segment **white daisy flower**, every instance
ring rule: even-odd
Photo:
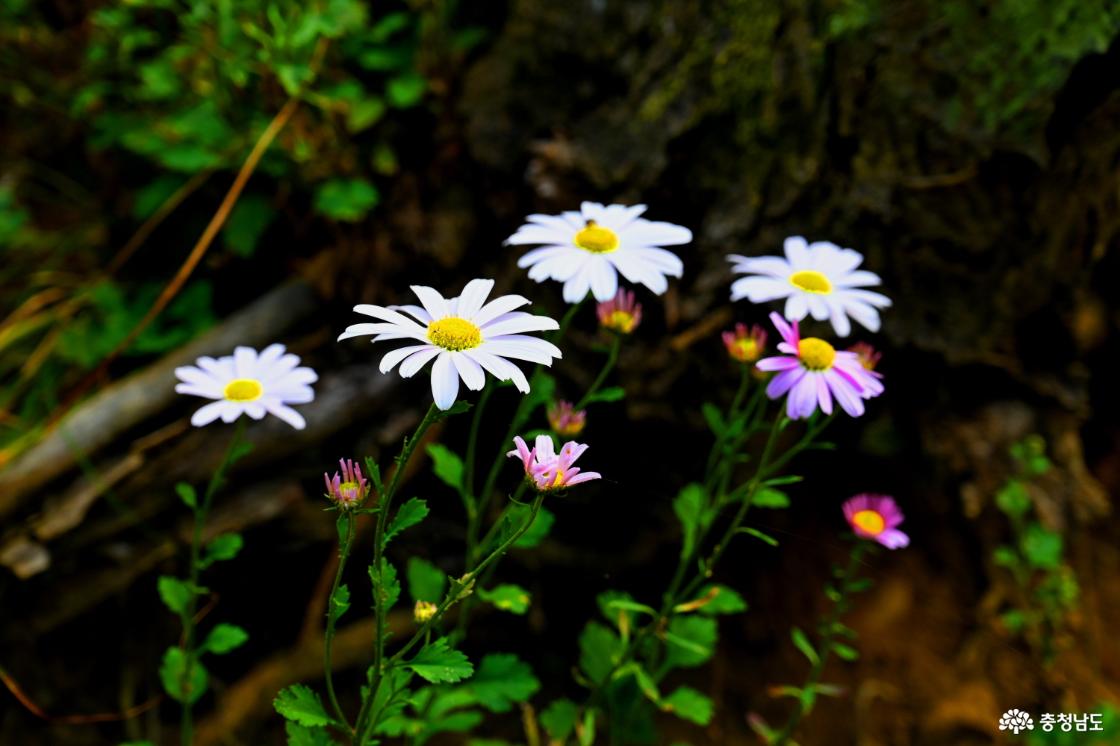
[[[544,244],[520,257],[518,267],[529,268],[529,277],[539,283],[550,278],[564,283],[563,298],[570,303],[580,302],[591,291],[598,302],[603,302],[615,297],[619,272],[628,282],[644,285],[657,294],[663,294],[669,285],[665,276],[682,277],[683,265],[678,256],[660,247],[689,243],[693,235],[687,228],[666,222],[656,222],[639,217],[646,209],[645,205],[626,206],[617,204],[607,205],[583,201],[580,212],[568,211],[558,216],[536,214],[527,216],[528,222],[506,240],[506,244],[523,245]]]
[[[489,279],[476,279],[468,283],[459,297],[447,299],[431,287],[411,286],[422,304],[385,307],[365,304],[354,307],[354,311],[379,319],[380,323],[362,323],[349,326],[338,340],[364,335],[375,335],[372,341],[411,339],[421,343],[392,350],[381,359],[380,370],[386,374],[398,365],[401,377],[410,378],[433,359],[431,381],[434,400],[439,409],[448,410],[457,399],[460,377],[470,391],[480,391],[485,385],[484,371],[503,381],[512,381],[521,393],[529,393],[529,384],[523,372],[506,358],[517,359],[550,366],[554,358],[561,358],[561,352],[555,345],[525,333],[558,329],[559,325],[554,319],[513,310],[531,302],[517,294],[502,296],[486,302],[495,282]]]
[[[201,427],[219,418],[229,424],[245,413],[257,421],[270,413],[297,429],[303,429],[306,423],[303,417],[288,405],[310,403],[315,397],[310,385],[319,378],[311,368],[299,366],[300,358],[285,351],[282,344],[272,344],[259,353],[250,347],[238,346],[233,355],[214,358],[203,356],[196,361],[197,365],[175,368],[175,374],[181,381],[175,388],[176,392],[215,400],[196,411],[191,419],[192,425]]]
[[[879,331],[880,325],[879,308],[891,307],[891,301],[883,295],[862,288],[880,285],[881,281],[877,274],[857,268],[864,259],[859,252],[827,242],[808,243],[804,237],[794,236],[784,241],[785,258],[771,256],[750,258],[739,255],[729,255],[727,259],[733,263],[733,271],[750,275],[735,281],[731,287],[731,299],[735,301],[745,297],[754,304],[786,298],[784,316],[791,321],[800,321],[810,314],[818,321],[829,319],[838,336],[847,336],[851,330],[849,316],[871,331]]]

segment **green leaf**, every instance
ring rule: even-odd
[[[191,484],[184,482],[180,482],[175,485],[175,491],[185,505],[193,510],[197,508],[197,494],[195,489]]]
[[[706,402],[702,404],[701,410],[705,420],[709,428],[717,437],[722,435],[726,429],[726,425],[723,420],[723,416],[721,411],[716,405]]]
[[[382,563],[381,577],[379,578],[372,565],[368,568],[374,592],[381,594],[382,607],[386,612],[392,608],[399,599],[401,589],[395,567],[383,556]]]
[[[711,720],[713,712],[713,704],[710,698],[691,688],[683,686],[676,690],[662,701],[661,706],[662,710],[672,713],[681,718],[702,726],[707,726]]]
[[[711,600],[696,610],[701,614],[712,616],[712,615],[731,614],[739,613],[747,610],[748,605],[738,592],[724,585],[706,586],[700,593],[701,598],[711,595]]]
[[[414,658],[403,665],[431,683],[453,683],[471,677],[474,667],[463,653],[450,648],[446,638],[440,638],[420,651]]]
[[[478,593],[479,597],[499,609],[520,615],[526,613],[530,605],[531,597],[529,593],[519,586],[512,584],[503,584],[489,590],[479,588]]]
[[[791,638],[794,644],[806,657],[813,665],[819,664],[820,659],[817,652],[803,631],[796,626],[791,629]]]
[[[274,708],[285,719],[310,727],[321,727],[331,724],[332,720],[326,711],[319,695],[306,685],[300,684],[294,684],[280,691],[273,701]]]
[[[340,584],[330,599],[330,604],[329,613],[332,620],[337,620],[349,609],[351,601],[349,590],[347,584]]]
[[[170,576],[159,576],[157,586],[160,597],[166,607],[176,614],[182,614],[187,608],[194,594],[187,582]]]
[[[386,91],[389,102],[392,106],[399,108],[406,108],[417,104],[422,98],[427,86],[427,80],[417,72],[407,72],[392,79],[388,83]]]
[[[591,682],[595,684],[602,684],[607,676],[611,671],[618,655],[621,651],[621,640],[612,630],[597,622],[589,622],[584,628],[579,640],[580,648],[580,668]]]
[[[206,545],[204,557],[200,560],[200,567],[205,568],[216,562],[231,560],[237,556],[243,547],[244,542],[242,536],[236,533],[226,533],[217,536]]]
[[[657,616],[658,611],[647,605],[623,599],[609,601],[607,605],[609,609],[614,610],[630,611],[634,612],[647,614],[651,616]]]
[[[186,667],[186,655],[180,647],[170,647],[165,652],[159,672],[161,681],[166,692],[175,700],[181,702],[188,700],[192,703],[197,701],[204,693],[207,687],[208,675],[206,670],[197,659],[192,663],[189,679],[185,691],[183,687]]]
[[[1000,510],[1012,517],[1020,517],[1030,510],[1032,501],[1025,484],[1018,480],[1012,480],[1005,484],[996,494],[995,501]]]
[[[999,616],[1002,622],[1012,634],[1018,634],[1025,627],[1028,620],[1027,616],[1022,610],[1010,610]]]
[[[535,548],[547,537],[555,521],[555,515],[546,508],[541,507],[534,522],[529,528],[514,544],[515,548],[524,549]],[[503,530],[508,536],[525,522],[532,511],[528,506],[514,505],[508,511],[507,523]]]
[[[756,493],[751,502],[752,506],[763,508],[772,508],[779,509],[789,507],[790,501],[788,497],[784,492],[771,488],[763,488]]]
[[[574,731],[579,718],[579,707],[569,699],[558,699],[550,703],[540,714],[539,720],[551,740],[564,744]]]
[[[200,649],[218,655],[227,653],[241,646],[249,639],[249,635],[243,628],[230,624],[222,623],[216,625],[211,631]]]
[[[427,451],[433,463],[433,471],[438,478],[449,486],[457,490],[463,489],[463,482],[464,465],[459,456],[441,444],[428,444]]]
[[[753,528],[744,526],[738,529],[737,533],[741,532],[751,536],[771,546],[778,546],[779,542],[777,539],[763,532]]]
[[[337,746],[327,731],[321,728],[313,728],[291,721],[286,721],[287,746]]]
[[[512,654],[498,653],[485,656],[467,686],[481,705],[492,712],[501,713],[510,711],[514,703],[526,702],[540,689],[540,683],[534,675],[530,666]]]
[[[608,402],[612,402],[619,401],[625,398],[625,390],[621,387],[608,387],[599,390],[587,398],[587,403]]]
[[[1057,568],[1061,563],[1063,548],[1063,540],[1060,534],[1050,531],[1037,523],[1032,523],[1027,528],[1020,542],[1021,549],[1029,564],[1034,568],[1052,570]]]
[[[351,222],[359,221],[374,207],[379,203],[380,195],[375,186],[367,181],[360,179],[334,179],[321,184],[316,190],[314,198],[314,208],[318,213],[338,221]]]
[[[415,601],[425,601],[438,604],[443,597],[446,581],[446,575],[438,568],[427,560],[417,557],[410,557],[407,564],[406,573],[410,596]]]
[[[859,652],[853,647],[843,643],[837,642],[833,642],[831,646],[833,652],[841,659],[847,661],[853,661],[859,659]]]
[[[234,254],[243,257],[250,257],[256,248],[260,237],[274,218],[275,210],[271,200],[259,194],[250,194],[240,197],[222,230],[222,234],[226,245]]]
[[[714,652],[718,633],[716,621],[711,618],[690,615],[676,617],[671,620],[665,637],[668,643],[665,667],[692,667],[700,665],[710,659]]]
[[[682,527],[682,543],[681,556],[686,557],[691,555],[696,543],[698,533],[704,522],[704,517],[706,498],[706,491],[702,485],[694,483],[686,486],[679,492],[673,503],[673,509]]]
[[[404,530],[421,522],[430,512],[426,501],[420,498],[413,497],[401,506],[387,528],[384,535],[384,544],[388,545],[391,539]]]

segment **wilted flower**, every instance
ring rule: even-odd
[[[563,489],[584,482],[601,478],[601,474],[594,472],[581,472],[580,468],[571,466],[588,447],[586,444],[579,444],[573,441],[565,442],[558,455],[554,449],[554,444],[550,435],[537,435],[534,448],[530,450],[524,440],[519,435],[514,438],[515,449],[507,453],[507,457],[519,457],[522,461],[527,479],[532,487],[539,492],[548,492]]]
[[[433,603],[425,601],[416,601],[414,608],[414,620],[418,623],[423,623],[433,618],[438,609],[437,605]]]
[[[746,297],[752,304],[787,298],[784,316],[792,321],[800,321],[810,314],[817,320],[830,320],[838,336],[845,337],[852,331],[849,316],[871,331],[876,331],[880,328],[879,309],[889,307],[892,303],[886,296],[861,288],[880,285],[880,276],[868,271],[856,270],[864,258],[853,249],[843,249],[829,242],[808,243],[802,236],[786,238],[784,245],[785,258],[772,256],[750,258],[739,255],[729,255],[728,259],[733,263],[733,271],[750,275],[735,281],[731,287],[731,299],[736,300]]]
[[[365,501],[370,489],[369,484],[362,474],[359,466],[349,459],[340,459],[341,472],[336,472],[333,479],[325,472],[324,477],[328,498],[337,504],[340,508],[347,509],[359,506]]]
[[[909,544],[909,537],[897,528],[904,520],[903,514],[893,499],[888,496],[868,494],[859,494],[846,501],[842,507],[845,518],[858,537],[873,540],[890,549],[902,548]]]
[[[639,217],[646,209],[645,205],[626,206],[615,204],[607,206],[592,202],[583,202],[579,212],[571,211],[555,216],[536,214],[527,216],[528,222],[506,240],[507,245],[543,245],[523,255],[518,262],[518,267],[529,268],[529,277],[539,283],[550,278],[564,283],[563,298],[570,303],[580,302],[591,290],[597,301],[607,301],[616,294],[619,273],[629,282],[644,285],[657,294],[665,293],[668,285],[666,276],[681,277],[684,265],[676,255],[660,247],[688,243],[693,235],[687,228],[666,222],[655,222]]]
[[[597,304],[597,313],[602,327],[623,334],[631,334],[641,322],[642,312],[642,305],[636,302],[634,292],[623,289],[619,289],[615,297]]]
[[[523,372],[506,358],[518,359],[545,365],[562,356],[560,350],[550,342],[530,336],[526,332],[553,330],[560,326],[554,319],[513,310],[529,303],[528,299],[515,295],[502,296],[486,303],[495,281],[478,278],[468,283],[459,297],[447,299],[431,287],[411,286],[424,307],[410,305],[385,307],[365,304],[356,306],[355,311],[379,319],[381,323],[363,323],[352,325],[339,337],[339,341],[361,335],[375,335],[372,341],[411,339],[421,342],[386,353],[380,364],[381,373],[387,373],[399,364],[401,377],[410,378],[434,358],[431,379],[434,401],[439,409],[448,410],[457,399],[460,377],[470,390],[481,390],[485,384],[484,370],[503,381],[512,381],[522,393],[529,393],[529,384]]]
[[[204,356],[197,359],[196,366],[183,366],[175,369],[175,375],[182,381],[175,386],[175,392],[217,400],[198,409],[191,418],[192,425],[203,426],[220,417],[227,424],[244,414],[259,421],[269,412],[297,429],[303,429],[306,423],[303,417],[287,404],[307,404],[315,398],[310,384],[317,380],[317,374],[309,367],[299,367],[300,357],[286,352],[282,344],[272,344],[259,353],[250,347],[237,346],[233,355],[214,358]]]
[[[854,352],[838,351],[826,341],[811,337],[801,338],[796,320],[790,324],[775,312],[769,316],[784,340],[777,348],[787,355],[766,358],[759,361],[756,366],[763,371],[779,371],[767,386],[766,393],[773,400],[789,392],[787,403],[787,415],[792,419],[808,418],[818,407],[826,414],[831,414],[833,396],[848,414],[854,417],[862,415],[864,411],[863,400],[878,396],[884,389],[876,374],[864,369]]]
[[[584,429],[586,422],[586,410],[574,410],[573,403],[562,400],[556,402],[549,406],[547,414],[551,429],[561,437],[574,437],[579,435]]]
[[[872,345],[864,342],[859,342],[848,348],[848,351],[856,354],[861,365],[868,371],[874,371],[878,364],[881,358],[881,353],[876,350]]]
[[[768,336],[766,331],[759,325],[755,324],[748,328],[745,323],[737,323],[733,331],[723,331],[722,336],[723,342],[730,357],[737,361],[745,363],[753,363],[759,360],[763,354]]]

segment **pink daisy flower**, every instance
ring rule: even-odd
[[[548,422],[553,431],[562,437],[576,437],[584,430],[586,423],[586,410],[575,410],[573,403],[565,400],[560,400],[551,405],[547,411]]]
[[[514,438],[515,449],[507,453],[507,457],[519,457],[522,461],[527,479],[532,487],[539,492],[548,492],[560,490],[580,483],[602,478],[600,474],[595,472],[581,472],[580,468],[571,466],[587,449],[589,445],[569,441],[563,445],[558,454],[554,451],[554,444],[550,436],[543,434],[537,436],[534,447],[530,450],[525,441],[519,435]]]
[[[369,493],[369,484],[362,474],[359,466],[349,459],[340,459],[341,474],[337,471],[332,479],[328,474],[324,473],[327,497],[341,508],[347,509],[359,506]]]
[[[910,540],[907,534],[896,528],[904,521],[904,516],[892,497],[869,494],[859,494],[846,501],[842,507],[846,519],[854,532],[858,537],[875,541],[891,550],[908,546]]]
[[[826,341],[813,337],[801,338],[797,321],[789,323],[776,312],[769,316],[784,340],[777,348],[786,355],[766,358],[759,361],[756,367],[761,370],[777,372],[765,391],[771,399],[776,399],[788,392],[787,415],[792,419],[808,418],[818,407],[826,414],[832,414],[834,397],[845,412],[854,417],[862,416],[865,409],[863,401],[879,395],[884,391],[879,374],[865,369],[856,353],[848,351],[838,351]]]
[[[636,302],[634,292],[620,288],[615,296],[597,304],[597,315],[603,328],[623,334],[631,334],[641,322],[642,314],[642,305]]]
[[[768,334],[760,325],[754,324],[749,327],[745,324],[740,322],[735,325],[734,331],[722,331],[722,339],[728,354],[734,360],[745,363],[752,363],[758,361],[764,352]]]

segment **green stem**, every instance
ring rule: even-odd
[[[621,346],[622,336],[614,333],[607,359],[596,378],[583,396],[573,407],[576,411],[583,409],[590,403],[594,396],[598,391],[617,362]]]
[[[374,659],[369,689],[355,725],[356,732],[362,735],[364,720],[368,719],[369,710],[382,679],[382,663],[384,655],[385,620],[386,612],[382,590],[382,570],[385,528],[392,501],[408,464],[416,448],[426,431],[441,414],[433,402],[414,433],[404,441],[400,454],[396,457],[396,467],[389,485],[382,496],[378,512],[374,540],[374,556],[371,568],[377,579],[374,595],[375,626]],[[366,740],[360,738],[357,743],[362,745]]]
[[[329,700],[339,721],[345,725],[348,730],[353,730],[337,698],[333,682],[333,668],[332,645],[335,634],[337,617],[333,605],[335,596],[340,586],[342,576],[347,562],[354,537],[356,522],[352,514],[346,512],[344,516],[347,525],[345,538],[339,549],[339,559],[337,568],[330,593],[327,599],[327,621],[324,637],[324,662],[325,682]]]
[[[246,419],[240,418],[222,460],[209,481],[201,503],[195,506],[190,558],[189,581],[190,597],[180,616],[184,634],[184,666],[180,681],[180,692],[183,697],[180,733],[182,746],[190,746],[193,742],[193,721],[192,717],[193,695],[190,684],[197,654],[195,649],[197,602],[198,596],[197,591],[201,569],[201,554],[203,529],[215,495],[222,485],[228,468],[236,460],[238,447],[244,435]]]
[[[817,652],[817,658],[812,667],[802,688],[802,692],[814,692],[808,698],[802,697],[798,699],[796,708],[781,730],[770,742],[771,746],[783,746],[788,742],[799,723],[811,710],[815,699],[815,689],[820,682],[825,666],[829,659],[835,634],[835,627],[839,622],[840,616],[846,612],[848,606],[847,602],[863,556],[868,546],[867,540],[859,540],[851,552],[848,565],[840,581],[839,595],[835,600],[829,614],[824,620]]]

